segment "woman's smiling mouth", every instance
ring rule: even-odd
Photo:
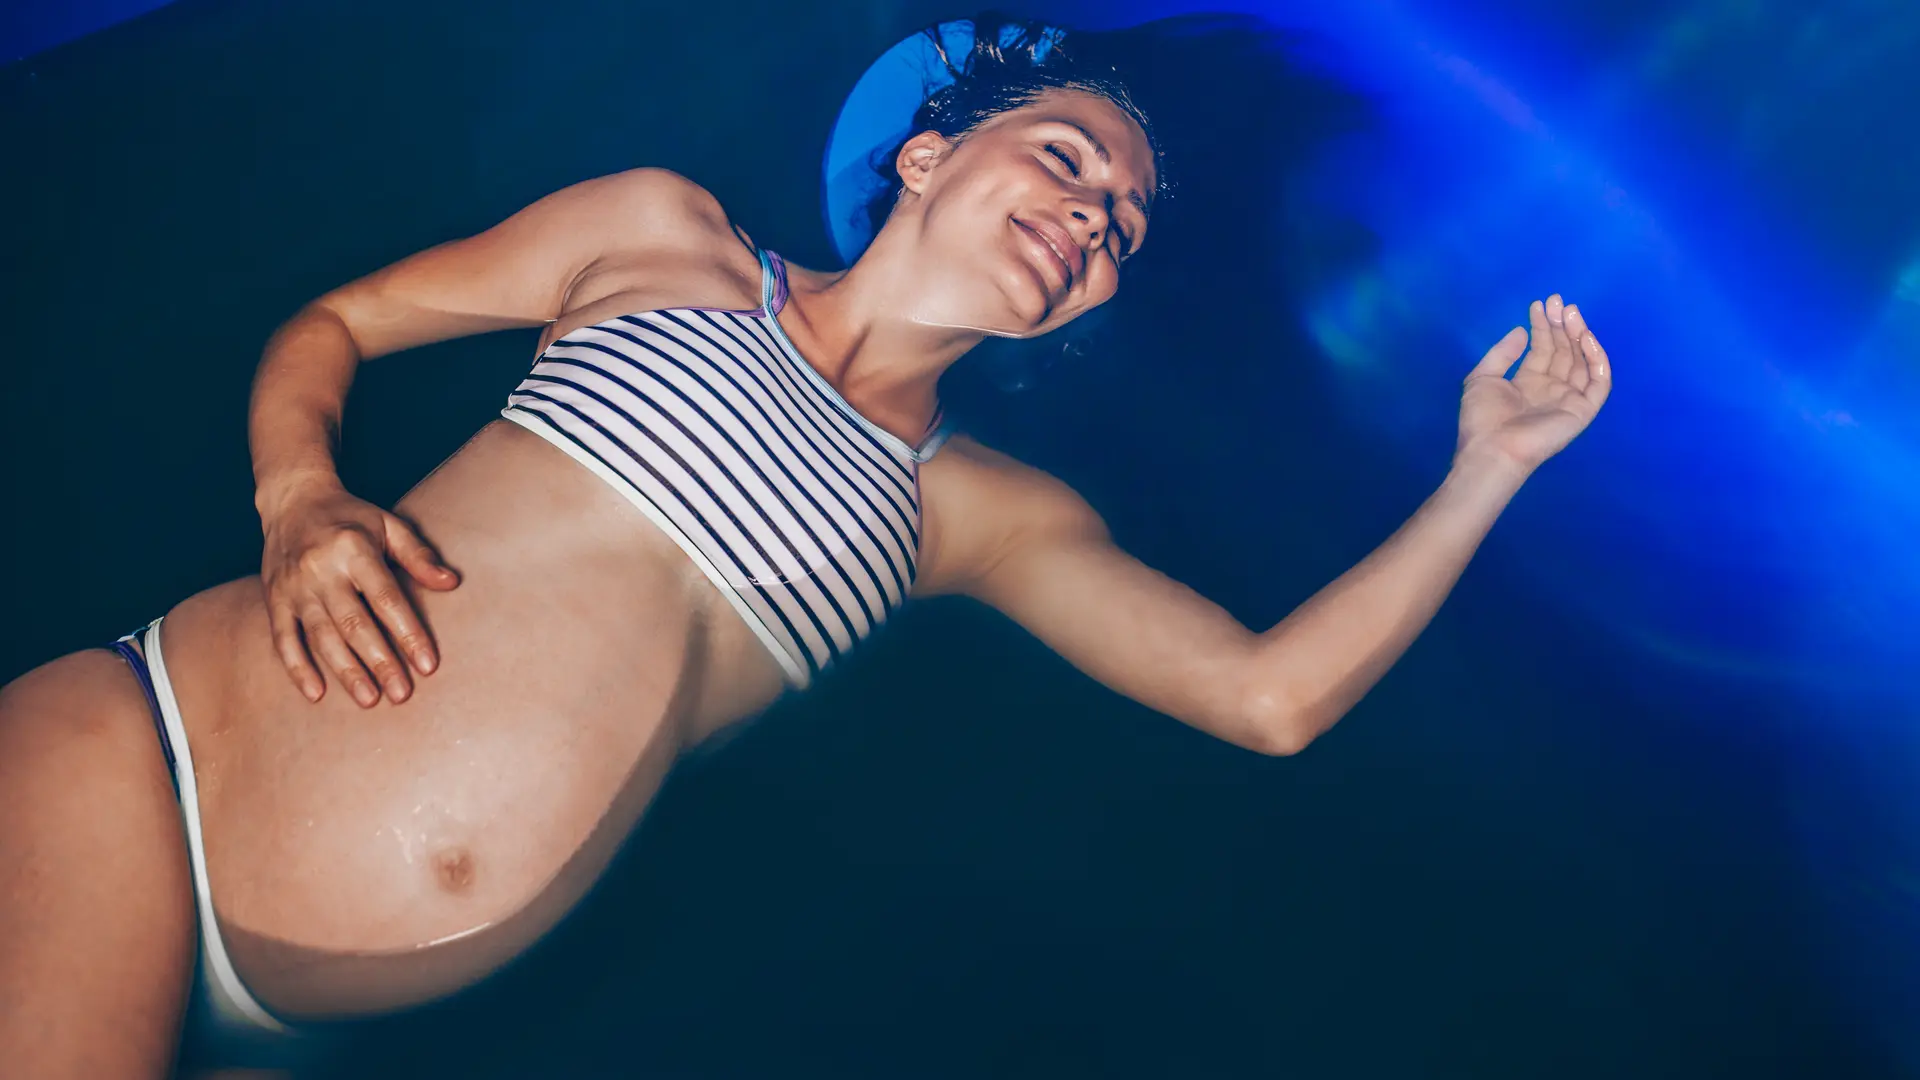
[[[1080,249],[1071,242],[1058,227],[1044,222],[1032,224],[1019,218],[1012,218],[1013,222],[1029,235],[1038,255],[1058,272],[1063,290],[1070,290],[1077,276],[1075,256],[1080,255]]]

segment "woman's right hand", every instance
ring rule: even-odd
[[[326,686],[319,667],[328,668],[362,707],[374,706],[384,694],[397,705],[411,694],[409,666],[424,676],[438,666],[433,641],[391,567],[397,565],[423,587],[441,591],[455,588],[459,579],[405,521],[346,492],[331,478],[280,498],[271,514],[263,514],[265,538],[262,574],[275,649],[296,685],[310,701],[319,701]]]

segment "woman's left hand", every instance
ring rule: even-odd
[[[1611,369],[1606,355],[1576,307],[1563,304],[1558,294],[1530,306],[1531,336],[1518,326],[1494,346],[1466,379],[1462,399],[1456,459],[1487,456],[1529,472],[1569,444],[1594,418],[1611,389]],[[1527,356],[1510,380],[1505,374],[1525,348]]]

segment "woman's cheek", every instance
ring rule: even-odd
[[[1119,281],[1118,271],[1105,256],[1101,256],[1100,268],[1089,281],[1090,300],[1095,305],[1104,303],[1112,298],[1117,292]]]

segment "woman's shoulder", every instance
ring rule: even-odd
[[[923,522],[918,596],[964,589],[966,582],[977,581],[1016,547],[1049,540],[1105,538],[1107,527],[1090,505],[1063,480],[964,435],[955,435],[922,468]]]
[[[559,194],[576,204],[567,216],[572,228],[594,230],[596,256],[585,266],[568,291],[568,310],[625,304],[647,307],[694,305],[727,307],[750,306],[759,293],[758,255],[714,194],[689,178],[663,168],[638,168],[581,182]]]
[[[609,238],[635,246],[656,249],[664,245],[693,251],[711,249],[723,241],[738,245],[731,220],[719,200],[697,182],[665,168],[642,167],[583,181],[566,190],[606,230]]]
[[[970,435],[957,433],[944,443],[939,452],[921,468],[923,485],[941,496],[956,492],[961,499],[970,496],[990,503],[1018,506],[1021,512],[1073,510],[1085,502],[1066,482],[1007,453],[985,445]]]

